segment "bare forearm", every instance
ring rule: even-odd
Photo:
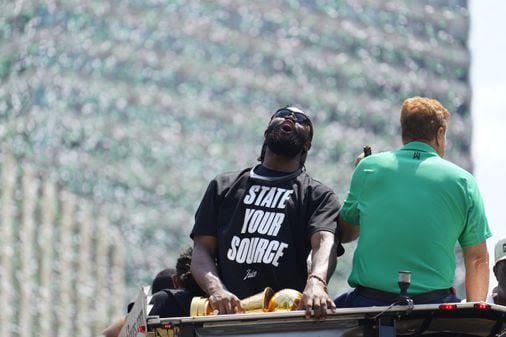
[[[224,287],[219,277],[216,265],[214,259],[214,247],[209,247],[208,243],[204,241],[204,243],[195,240],[191,266],[191,272],[195,280],[198,284],[207,294],[211,294],[224,288]]]
[[[327,314],[327,309],[335,310],[335,304],[329,296],[327,290],[326,284],[336,265],[336,260],[334,234],[329,232],[321,231],[311,235],[312,259],[310,274],[307,280],[300,305],[302,309],[305,309],[305,317],[310,319],[312,310],[315,318],[320,319],[325,318]]]
[[[106,337],[118,337],[124,325],[126,320],[126,317],[122,317],[111,324],[111,325],[104,329],[105,330],[101,333]]]
[[[489,278],[489,271],[488,264],[483,263],[479,263],[474,265],[469,271],[466,267],[466,291],[467,301],[470,302],[485,301],[488,292]]]
[[[209,300],[212,310],[219,314],[231,314],[239,312],[244,312],[240,300],[233,294],[227,290],[219,278],[215,260],[218,242],[216,238],[211,236],[199,236],[194,238],[194,249],[192,258],[191,271],[195,279],[200,286],[209,296]]]
[[[464,256],[466,272],[466,293],[467,301],[470,302],[485,301],[488,293],[489,277],[489,266],[488,253],[486,249],[486,245],[484,242],[475,246],[464,249]]]
[[[328,280],[333,272],[335,268],[336,264],[336,258],[334,236],[331,232],[322,231],[314,234],[311,239],[312,246],[311,267],[310,274],[316,275],[324,280]]]
[[[203,264],[201,260],[199,263],[192,263],[191,270],[192,274],[194,278],[198,284],[207,294],[211,294],[217,290],[223,288],[223,286],[218,276],[218,273],[216,267],[208,263],[204,263]]]

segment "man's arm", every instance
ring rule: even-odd
[[[341,216],[339,216],[338,219],[338,224],[339,238],[341,243],[346,243],[351,242],[357,239],[359,235],[360,230],[358,225],[353,225],[343,220]]]
[[[118,337],[124,325],[126,320],[126,316],[123,317],[115,321],[110,325],[103,330],[102,334],[106,337]]]
[[[221,314],[230,314],[243,311],[240,301],[235,295],[228,291],[220,280],[215,262],[215,258],[217,253],[218,242],[216,237],[212,236],[196,236],[194,238],[194,245],[191,266],[191,272],[195,280],[199,285],[209,296],[209,302],[213,310],[217,311]]]
[[[326,231],[318,231],[311,236],[312,255],[311,258],[311,267],[301,302],[301,308],[306,310],[306,318],[311,317],[311,310],[314,311],[315,318],[325,318],[328,309],[335,310],[335,305],[333,301],[329,296],[327,292],[327,281],[334,269],[336,264],[336,258],[334,237],[333,233]]]
[[[360,233],[359,220],[358,200],[357,197],[363,187],[363,174],[362,170],[355,170],[352,176],[352,178],[349,192],[343,206],[340,210],[340,213],[347,212],[347,216],[348,220],[353,219],[351,223],[344,220],[341,214],[339,214],[337,222],[338,226],[338,237],[341,243],[348,243],[357,239]],[[363,152],[358,155],[355,161],[355,169],[363,159],[371,154],[371,150],[370,146],[366,145]]]
[[[466,291],[466,296],[467,302],[472,302],[485,301],[487,296],[489,281],[489,257],[486,244],[486,240],[476,245],[464,248],[463,250],[466,273],[465,279]]]

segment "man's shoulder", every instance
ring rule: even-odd
[[[400,149],[397,149],[389,151],[380,152],[367,157],[362,160],[359,165],[363,168],[378,166],[397,165],[396,157],[404,150]],[[444,171],[448,174],[453,175],[456,179],[457,177],[473,180],[475,179],[473,175],[469,172],[463,168],[454,163],[439,156],[436,155],[429,158],[432,164],[438,167],[438,170]]]
[[[249,176],[249,172],[251,171],[251,166],[250,168],[246,168],[242,170],[232,171],[222,173],[216,176],[213,180],[214,180],[219,183],[223,184],[232,183],[237,180]]]
[[[232,186],[237,186],[237,185],[247,181],[249,176],[250,169],[243,169],[245,170],[238,171],[226,172],[218,175],[213,178],[209,183],[208,188],[206,193],[216,194],[221,195],[224,193],[226,193],[234,187]]]
[[[393,151],[378,152],[370,155],[362,159],[358,164],[354,172],[355,173],[361,172],[365,169],[374,169],[380,167],[389,167],[395,165],[396,155],[399,150],[391,150]]]
[[[327,191],[329,192],[334,193],[333,189],[329,187],[329,186],[317,179],[313,177],[308,173],[304,170],[297,178],[302,184],[303,187],[306,188],[316,189],[322,192],[326,192]]]
[[[439,157],[438,160],[438,164],[440,165],[441,169],[443,169],[450,174],[456,177],[457,178],[463,178],[469,180],[475,180],[474,176],[468,171],[454,163],[447,160]]]

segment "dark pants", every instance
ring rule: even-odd
[[[356,289],[354,289],[337,297],[334,301],[337,308],[365,307],[376,306],[388,306],[392,304],[396,299],[388,300],[375,298],[371,297],[372,296],[367,297],[363,295]],[[414,304],[427,304],[450,303],[458,303],[462,301],[453,293],[450,293],[438,298],[432,298],[429,300],[421,301],[417,301],[415,296],[414,299]]]

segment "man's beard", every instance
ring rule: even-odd
[[[272,125],[272,124],[268,126],[267,131],[265,138],[265,142],[271,151],[278,155],[290,158],[292,158],[303,151],[305,144],[307,140],[304,135],[300,133],[294,128],[291,134],[282,136],[281,133],[281,125]]]

